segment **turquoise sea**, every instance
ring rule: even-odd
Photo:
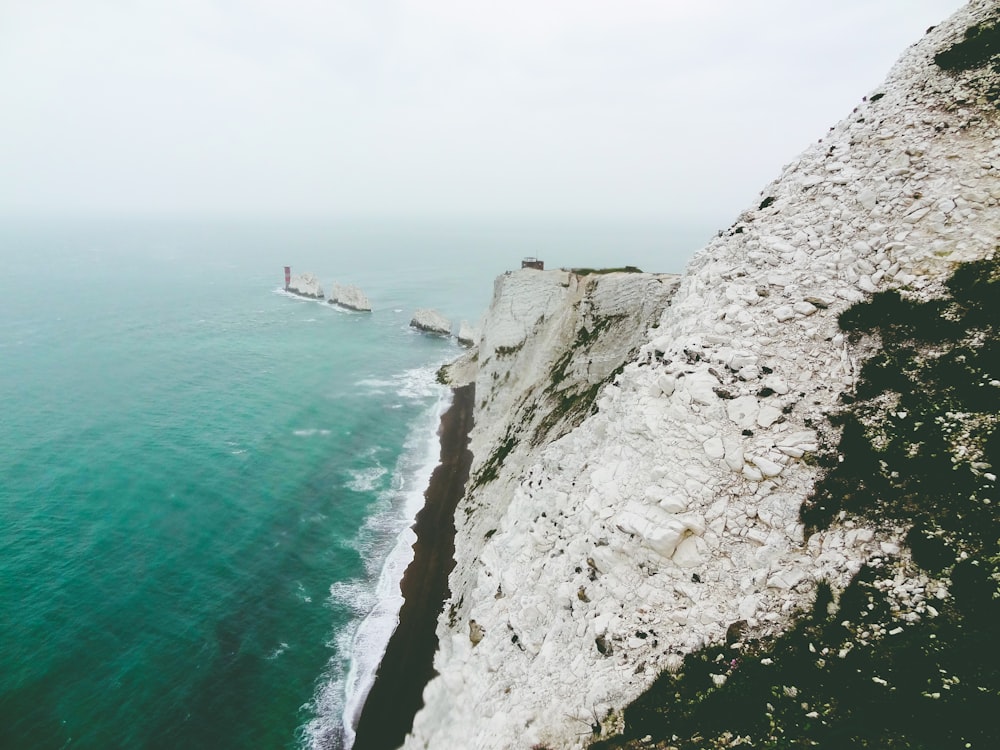
[[[0,224],[0,632],[0,748],[342,748],[350,743],[350,723],[394,621],[399,581],[410,542],[407,530],[437,456],[436,425],[450,394],[435,382],[436,367],[461,353],[456,343],[415,333],[406,325],[416,307],[435,307],[454,320],[476,320],[489,303],[493,278],[530,254],[556,265],[638,265],[656,271],[678,271],[706,233],[661,227],[469,224],[74,221]],[[372,315],[345,312],[281,292],[283,265],[316,273],[327,290],[333,280],[362,286],[376,309]]]

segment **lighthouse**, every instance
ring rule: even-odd
[[[285,285],[284,288],[287,292],[290,284],[290,280],[291,268],[290,266],[284,266]]]

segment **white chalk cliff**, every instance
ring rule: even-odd
[[[785,168],[733,225],[697,254],[680,280],[643,274],[576,275],[565,272],[516,271],[499,278],[478,347],[455,372],[469,372],[478,356],[472,478],[457,513],[456,567],[450,578],[451,597],[438,622],[437,676],[428,686],[406,748],[582,748],[593,711],[621,708],[691,649],[723,639],[730,624],[743,619],[757,632],[776,632],[810,598],[820,578],[842,587],[870,557],[899,552],[902,529],[869,529],[848,519],[806,539],[798,512],[819,471],[806,461],[840,393],[852,389],[859,357],[837,327],[837,314],[872,291],[902,286],[932,295],[957,262],[989,256],[1000,237],[1000,125],[995,104],[983,98],[978,72],[949,73],[935,65],[933,55],[961,39],[965,29],[996,12],[997,2],[976,0],[905,52],[886,80],[837,126]]]

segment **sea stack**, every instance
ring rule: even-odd
[[[410,326],[422,331],[438,335],[450,336],[452,327],[451,322],[438,311],[430,309],[418,309],[414,314],[410,322]]]
[[[285,290],[296,295],[313,299],[324,299],[324,293],[317,278],[314,274],[306,272],[292,276]]]
[[[332,287],[328,301],[331,304],[337,305],[346,309],[361,312],[372,312],[371,303],[363,291],[357,287],[352,285],[341,285],[335,282]]]

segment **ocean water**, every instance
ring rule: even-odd
[[[5,222],[0,233],[0,573],[0,748],[340,748],[350,745],[350,727],[395,621],[399,577],[408,560],[411,522],[437,457],[436,426],[450,395],[433,378],[438,365],[461,353],[455,342],[418,334],[406,325],[415,307],[436,307],[454,320],[476,320],[488,304],[494,276],[532,254],[572,265],[643,265],[651,270],[679,271],[702,234],[657,227],[526,225],[217,223],[79,222]],[[345,312],[281,292],[283,265],[316,273],[327,288],[332,280],[361,285],[376,307],[372,315]]]

